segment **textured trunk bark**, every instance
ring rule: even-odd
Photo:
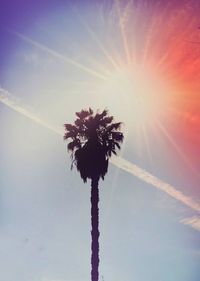
[[[91,182],[91,227],[92,225],[91,236],[92,240],[91,247],[92,252],[91,257],[91,281],[98,281],[99,279],[99,211],[98,207],[99,197],[99,190],[98,185],[99,179],[97,178],[93,178]]]

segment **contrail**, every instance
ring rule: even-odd
[[[154,176],[145,170],[144,170],[119,156],[117,157],[112,157],[111,162],[116,166],[132,174],[147,183],[166,193],[175,199],[194,210],[200,212],[200,204],[199,204],[191,198],[185,195],[181,192],[171,185],[165,182]]]
[[[21,102],[7,91],[1,88],[0,89],[0,101],[4,104],[18,112],[32,120],[37,123],[45,127],[58,134],[62,135],[62,134],[61,130],[59,130],[51,126],[46,122],[44,121],[34,113],[32,109],[28,109],[28,108],[21,104]]]
[[[145,182],[164,192],[173,198],[195,211],[200,212],[200,204],[192,199],[192,198],[185,195],[181,192],[171,185],[165,182],[143,169],[121,157],[114,156],[111,160],[111,163],[123,170],[135,176]],[[21,105],[21,103],[7,91],[1,88],[0,89],[0,101],[9,107],[22,114],[32,120],[58,134],[62,136],[64,132],[51,126],[46,122],[45,122],[40,118],[32,111],[28,110],[25,106]],[[190,226],[200,231],[200,219],[196,220],[197,217],[195,217],[195,220],[189,219],[184,219],[179,222]]]
[[[60,60],[65,63],[70,64],[94,76],[103,80],[107,80],[107,77],[100,73],[99,73],[91,68],[88,67],[59,53],[52,49],[22,34],[13,30],[6,28],[7,31],[15,35],[24,41],[44,51],[50,55]]]

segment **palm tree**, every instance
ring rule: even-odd
[[[91,257],[91,281],[99,281],[99,212],[98,206],[99,198],[99,191],[98,184],[100,178],[104,179],[104,177],[107,172],[109,159],[112,154],[117,154],[115,149],[120,149],[120,145],[123,140],[123,135],[120,131],[121,123],[113,123],[113,117],[108,115],[108,110],[103,110],[100,114],[98,110],[95,115],[92,109],[90,107],[89,110],[84,110],[76,113],[77,118],[73,124],[64,124],[65,131],[64,140],[70,140],[67,146],[68,150],[71,154],[72,164],[71,169],[75,163],[75,165],[80,173],[80,175],[84,182],[91,178],[91,226],[92,224],[91,236],[92,240],[91,247],[92,252]]]

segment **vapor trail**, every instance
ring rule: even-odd
[[[111,161],[114,165],[134,175],[145,182],[168,194],[169,195],[180,202],[194,210],[200,212],[200,204],[199,204],[191,198],[185,195],[181,192],[171,185],[163,181],[149,173],[146,170],[142,169],[121,157],[113,157]]]
[[[20,33],[7,28],[7,32],[8,31],[13,34],[20,38],[24,41],[44,51],[50,55],[60,60],[65,63],[70,64],[94,76],[103,80],[106,80],[107,78],[107,77],[100,73],[99,73],[91,68],[88,67],[59,53],[32,39]]]
[[[21,104],[21,102],[7,91],[1,88],[0,89],[0,101],[4,104],[18,112],[32,120],[37,123],[45,127],[58,134],[62,135],[62,132],[55,128],[51,126],[46,122],[44,121],[34,113],[32,109],[28,109],[28,108]]]
[[[123,158],[118,156],[119,157],[112,157],[111,163],[123,170],[135,176],[145,182],[164,192],[173,198],[195,211],[200,212],[200,204],[192,199],[192,198],[185,195],[181,192],[171,185],[165,182],[154,176],[145,170],[130,162]],[[9,107],[22,114],[32,120],[41,125],[62,136],[64,132],[51,126],[40,118],[33,112],[27,109],[14,97],[8,92],[0,87],[0,101]],[[182,224],[189,225],[195,229],[200,230],[199,224],[200,218],[196,217],[194,218],[184,219],[180,221]]]

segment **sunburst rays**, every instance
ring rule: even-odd
[[[77,11],[75,13],[81,24],[81,28],[90,35],[90,39],[95,43],[95,52],[101,52],[106,60],[102,61],[93,54],[88,57],[88,65],[61,54],[61,53],[33,39],[26,35],[11,29],[6,29],[11,33],[19,38],[24,42],[33,46],[48,54],[59,61],[78,70],[88,74],[88,81],[82,81],[79,89],[77,86],[77,81],[74,81],[74,89],[69,90],[78,93],[86,91],[94,93],[94,102],[98,99],[97,94],[101,95],[102,85],[109,83],[112,78],[113,74],[117,73],[123,69],[132,71],[132,80],[140,71],[143,76],[148,76],[146,69],[151,69],[152,73],[158,76],[158,80],[163,79],[170,88],[163,91],[162,87],[153,89],[156,93],[151,97],[149,93],[152,86],[152,81],[143,79],[142,84],[149,83],[148,87],[146,88],[147,96],[156,101],[158,99],[166,100],[159,109],[160,115],[156,115],[151,119],[150,114],[148,117],[148,123],[141,119],[134,132],[137,138],[147,152],[147,156],[153,162],[149,140],[148,124],[153,122],[154,134],[161,132],[164,138],[168,139],[170,143],[176,150],[181,158],[186,162],[189,167],[197,173],[196,169],[180,148],[163,123],[170,118],[176,118],[177,113],[182,120],[186,117],[189,121],[199,125],[200,123],[200,118],[198,114],[194,117],[193,110],[195,105],[198,109],[198,93],[200,90],[199,82],[200,76],[200,47],[195,40],[199,38],[197,30],[198,22],[197,17],[193,14],[193,10],[190,5],[183,4],[180,9],[172,9],[173,4],[169,1],[164,4],[164,8],[160,8],[160,1],[156,1],[148,5],[148,1],[138,1],[141,3],[136,4],[137,1],[128,1],[124,5],[122,0],[115,0],[110,12],[111,19],[109,19],[114,26],[115,34],[107,34],[112,42],[110,50],[99,35],[97,35],[91,25],[82,14]],[[138,169],[136,166],[133,167],[122,159],[121,163],[115,164],[130,172],[145,181],[166,192],[173,197],[199,212],[199,206],[194,202],[178,193],[172,188],[165,183],[153,178],[148,173]],[[19,104],[9,96],[7,92],[1,90],[1,100],[3,103],[38,123],[50,129],[59,134],[63,133],[59,130],[55,129]],[[137,107],[141,111],[139,96],[132,97],[130,92],[128,100],[130,109],[128,118],[132,121],[134,117],[132,110]],[[110,99],[111,93],[108,93],[105,102],[109,108],[118,97],[116,91]],[[107,20],[103,18],[103,33],[105,34],[112,29],[106,29]],[[115,37],[120,32],[122,49]],[[146,106],[150,107],[150,102],[146,98]],[[128,126],[128,130],[132,130],[134,126]],[[78,51],[82,52],[83,44]],[[155,121],[162,116],[164,119]],[[117,106],[122,110],[122,105]],[[98,12],[96,16],[101,16]]]
[[[104,55],[105,61],[103,62],[99,60],[93,55],[87,58],[90,60],[90,67],[58,52],[21,33],[9,29],[9,31],[25,42],[34,46],[47,53],[55,58],[88,74],[90,78],[87,82],[83,80],[81,89],[75,89],[76,92],[87,91],[99,94],[103,88],[99,85],[105,85],[112,79],[113,73],[117,72],[122,69],[132,69],[132,80],[140,72],[143,77],[149,74],[142,71],[148,68],[160,78],[167,81],[169,88],[168,92],[163,92],[161,88],[153,89],[157,94],[151,96],[147,89],[147,95],[142,98],[146,104],[145,110],[140,107],[141,96],[139,88],[139,94],[132,98],[130,92],[129,105],[130,108],[129,113],[137,107],[139,111],[148,111],[151,105],[150,99],[160,99],[164,101],[159,109],[162,113],[164,119],[171,118],[175,118],[175,111],[181,117],[185,118],[187,111],[187,116],[192,116],[193,104],[197,102],[198,95],[194,93],[199,89],[198,83],[200,74],[200,58],[197,51],[197,46],[189,45],[186,39],[193,40],[197,37],[197,26],[198,21],[197,17],[193,16],[193,7],[185,1],[181,7],[175,7],[169,1],[162,5],[162,9],[159,1],[150,4],[145,1],[125,1],[115,0],[109,13],[111,23],[115,25],[115,32],[121,34],[121,39],[126,60],[122,60],[123,56],[122,51],[117,44],[113,34],[109,34],[113,41],[113,45],[110,50],[105,46],[102,38],[98,37],[84,15],[79,12],[77,6],[74,10],[74,14],[80,22],[83,29],[90,35],[90,39],[95,43],[98,50]],[[148,134],[145,121],[140,118],[140,123],[137,127],[138,131],[150,158],[151,158],[151,152],[149,146]],[[166,127],[160,124],[166,120],[159,120],[157,128],[162,131],[163,135],[169,139],[169,134]],[[107,20],[102,20],[105,35],[106,31]],[[193,122],[200,122],[198,117],[187,119]],[[149,91],[150,93],[151,82],[144,79],[143,83],[149,83]],[[94,82],[91,78],[99,79],[99,83]],[[118,99],[117,92],[111,99]],[[140,40],[139,48],[134,48]],[[169,142],[175,147],[171,137]],[[185,157],[179,150],[179,155]],[[97,17],[101,15],[97,10]],[[157,111],[156,106],[152,110]],[[153,118],[150,122],[156,122]],[[151,119],[150,114],[147,118]],[[109,98],[104,102],[109,101]],[[129,118],[135,118],[135,116]]]

